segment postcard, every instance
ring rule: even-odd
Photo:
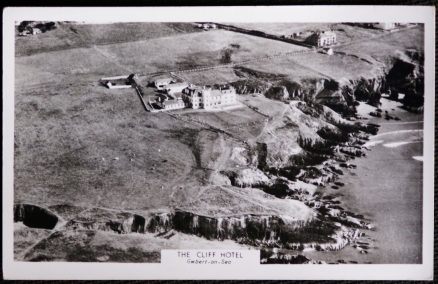
[[[6,279],[354,279],[433,280],[433,256],[435,8],[414,6],[264,6],[242,7],[56,8],[6,8],[3,13],[3,270]]]

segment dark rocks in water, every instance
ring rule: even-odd
[[[378,128],[381,126],[379,124],[369,123],[368,122],[367,126]]]
[[[361,157],[365,154],[364,153],[362,149],[358,149],[354,147],[341,147],[340,150],[340,152],[346,154],[350,156],[357,157]]]
[[[382,116],[383,115],[379,112],[370,112],[369,115],[375,117],[381,118]]]
[[[348,163],[340,163],[340,166],[344,168],[348,168],[353,169],[357,167],[356,165]],[[339,184],[343,184],[341,186],[345,185],[342,183]]]
[[[339,186],[343,186],[346,185],[342,182],[334,182],[335,185]]]
[[[332,195],[325,195],[327,196],[323,196],[322,199],[327,200],[332,200],[337,197],[334,196]]]
[[[317,131],[317,134],[322,138],[326,140],[333,141],[336,143],[344,143],[348,141],[349,140],[348,133],[344,131],[336,131],[336,129],[328,128],[329,127],[325,127]]]
[[[394,117],[388,114],[386,114],[385,117],[386,120],[390,120],[395,119]]]
[[[340,187],[334,185],[330,187],[333,189],[338,190],[339,188]]]
[[[330,208],[335,209],[337,209],[341,211],[344,211],[344,208],[340,206],[336,205],[331,205]]]
[[[329,166],[329,169],[335,173],[341,175],[343,175],[343,171],[338,168],[334,166]]]

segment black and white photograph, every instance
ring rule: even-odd
[[[375,264],[424,264],[425,238],[425,214],[425,187],[425,160],[433,156],[433,148],[425,149],[425,107],[433,107],[434,102],[426,97],[425,62],[431,59],[425,50],[425,22],[404,20],[330,21],[279,21],[271,14],[271,20],[222,21],[214,19],[170,21],[104,20],[59,20],[54,17],[14,20],[13,31],[13,150],[12,186],[10,207],[13,263],[118,263],[161,264],[163,250],[178,251],[178,258],[197,250],[196,260],[184,259],[201,270],[208,266],[224,266],[248,251],[258,251],[257,266],[268,269],[276,267],[292,270],[309,263],[315,267],[371,267]],[[208,259],[221,251],[219,260]]]

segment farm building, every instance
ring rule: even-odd
[[[159,79],[156,79],[153,83],[154,86],[159,90],[164,90],[166,86],[172,83],[175,83],[176,81],[175,79],[171,78],[163,78]]]
[[[123,76],[121,76],[101,78],[100,81],[103,85],[110,89],[116,89],[131,88],[132,86],[132,81],[135,76],[133,75],[135,74],[132,74],[128,76],[121,75]]]
[[[172,110],[181,109],[185,108],[185,104],[183,100],[181,99],[173,99],[171,100],[167,99],[160,103],[159,104],[163,110]]]
[[[149,101],[150,104],[154,104],[159,108],[162,110],[171,110],[182,109],[186,107],[186,105],[184,101],[183,100],[182,93],[169,94],[165,94],[161,93],[157,94],[154,101]]]
[[[186,82],[182,82],[180,83],[172,83],[165,86],[165,90],[167,94],[172,94],[176,93],[181,92],[186,88],[189,86]]]
[[[332,31],[318,31],[309,36],[306,40],[306,42],[312,45],[319,47],[329,46],[335,44],[336,42],[336,33]]]

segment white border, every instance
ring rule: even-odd
[[[213,7],[97,8],[6,8],[3,12],[3,188],[3,270],[5,279],[334,279],[357,280],[361,279],[380,280],[431,280],[433,276],[433,242],[434,150],[434,131],[435,79],[434,75],[435,49],[435,7],[408,6],[298,6],[290,7],[260,6],[258,7]],[[159,264],[52,263],[37,263],[15,262],[13,257],[13,184],[14,96],[14,22],[23,20],[83,21],[96,23],[117,22],[182,22],[205,21],[230,22],[377,22],[381,21],[396,22],[416,22],[425,24],[425,90],[424,145],[423,264],[412,265],[393,265],[387,264],[347,265],[258,265],[244,269],[238,266],[202,267],[169,267]]]

